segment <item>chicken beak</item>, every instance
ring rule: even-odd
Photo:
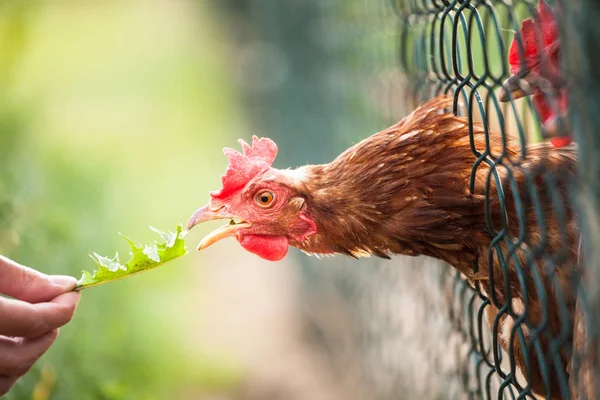
[[[210,233],[203,238],[198,245],[197,249],[200,250],[204,249],[208,247],[222,239],[232,236],[240,229],[248,228],[252,225],[246,221],[238,222],[234,222],[240,218],[227,214],[223,207],[216,209],[211,208],[210,203],[195,212],[189,220],[187,226],[187,230],[191,229],[195,226],[204,222],[222,219],[231,219],[230,223],[215,230]]]
[[[517,99],[534,94],[534,88],[527,78],[528,74],[524,74],[514,74],[509,77],[503,84],[500,91],[499,96],[499,100],[502,102],[506,102],[511,99]]]
[[[223,219],[227,217],[220,214],[221,209],[211,209],[210,204],[207,204],[199,209],[192,215],[187,224],[187,231],[191,230],[195,226],[204,222],[205,222],[217,219]]]

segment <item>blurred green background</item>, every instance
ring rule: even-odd
[[[127,247],[117,233],[122,232],[140,243],[155,239],[148,225],[165,230],[185,221],[206,200],[208,191],[219,187],[219,177],[226,164],[220,148],[248,135],[233,92],[226,33],[221,30],[214,10],[206,2],[178,1],[3,1],[0,10],[0,253],[46,273],[80,276],[80,271],[94,266],[88,255],[91,251],[112,255],[116,249],[126,253]],[[38,366],[14,387],[7,399],[138,399],[197,398],[205,393],[230,390],[240,378],[239,365],[191,341],[190,335],[202,325],[196,293],[199,259],[191,255],[161,270],[84,293],[75,320],[62,330],[60,339]]]

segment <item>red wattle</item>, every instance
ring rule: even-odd
[[[264,259],[271,261],[278,261],[284,258],[288,251],[289,244],[288,239],[284,236],[254,235],[244,235],[238,238],[239,243],[248,251]]]
[[[563,137],[559,137],[553,138],[550,140],[553,145],[558,148],[564,147],[572,143],[572,139],[569,137],[565,137],[567,136]]]

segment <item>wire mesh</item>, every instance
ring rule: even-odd
[[[454,113],[468,117],[473,144],[474,126],[480,124],[488,138],[485,148],[473,147],[472,192],[477,179],[486,179],[486,232],[492,238],[488,253],[479,257],[474,269],[485,267],[487,278],[474,282],[450,269],[451,301],[449,311],[453,326],[468,348],[458,353],[460,369],[456,372],[466,397],[476,399],[516,399],[531,398],[564,399],[575,397],[571,391],[578,374],[573,373],[583,356],[573,351],[574,324],[586,311],[575,313],[575,308],[585,310],[585,293],[579,291],[579,233],[572,192],[575,179],[573,169],[552,165],[550,151],[542,153],[532,169],[531,146],[550,137],[564,137],[569,135],[564,113],[564,83],[559,70],[550,71],[557,54],[544,53],[548,41],[544,15],[537,1],[465,0],[393,0],[389,2],[339,2],[332,0],[325,3],[327,46],[336,56],[331,83],[333,91],[346,101],[342,109],[364,109],[375,125],[383,119],[392,124],[423,101],[441,94],[454,95]],[[535,27],[534,42],[521,31],[523,20],[531,18]],[[537,48],[536,64],[532,67],[527,55],[532,45]],[[509,50],[518,55],[518,63],[509,64]],[[495,136],[502,142],[499,150],[489,144]],[[551,4],[554,16],[562,23],[556,4]],[[511,146],[519,150],[513,153],[506,150]],[[555,117],[549,120],[548,109]]]

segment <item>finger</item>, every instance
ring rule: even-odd
[[[58,336],[58,329],[49,332],[44,335],[34,339],[16,339],[5,337],[0,337],[0,375],[17,378],[26,374],[33,365],[50,347],[54,342]]]
[[[0,375],[0,396],[1,396],[7,393],[12,387],[18,378],[17,377],[13,377],[2,375]]]
[[[50,302],[33,304],[17,300],[4,298],[0,298],[0,335],[12,336],[30,338],[34,338],[42,335],[65,324],[70,321],[76,309],[80,296],[80,292],[68,292],[57,297]]]
[[[76,279],[72,277],[62,276],[49,276],[32,269],[19,264],[7,258],[0,255],[0,293],[8,295],[15,298],[30,302],[40,302],[47,301],[63,293],[73,290],[76,285]]]

